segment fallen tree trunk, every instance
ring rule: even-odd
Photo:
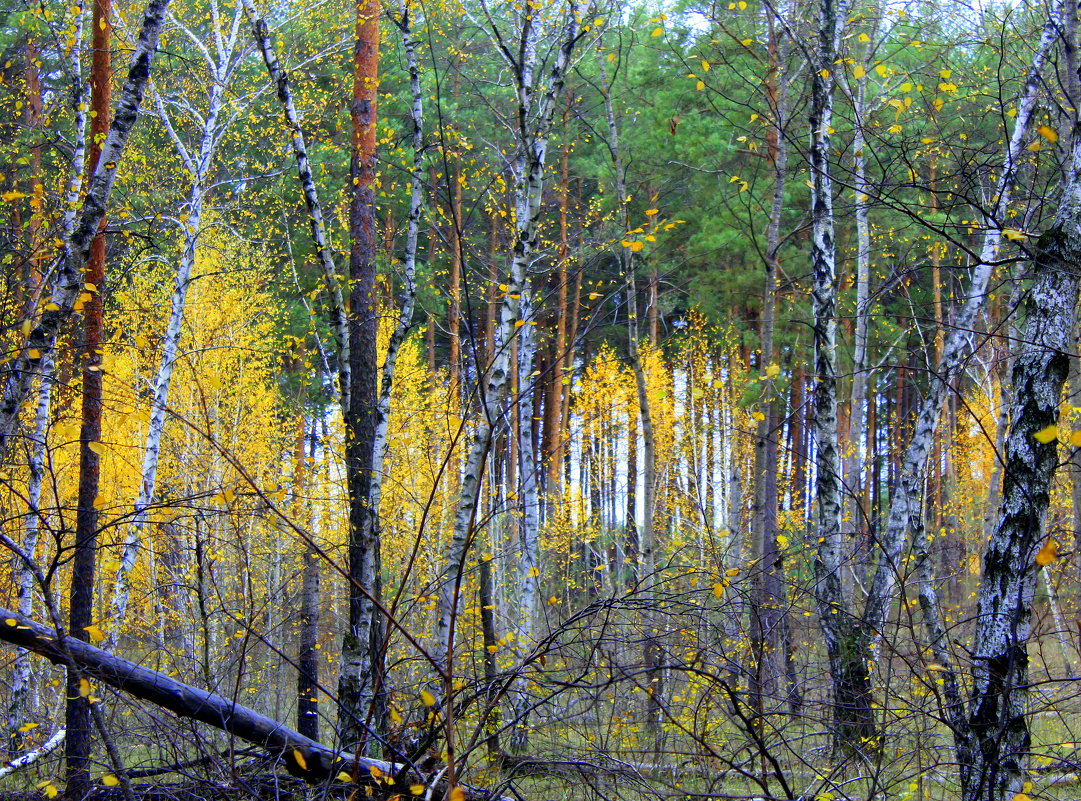
[[[56,632],[13,611],[0,608],[0,639],[38,654],[57,664],[74,664],[85,678],[97,680],[110,687],[169,710],[182,717],[200,721],[265,749],[284,763],[290,773],[311,783],[326,782],[343,774],[378,791],[384,785],[388,795],[410,796],[409,787],[429,784],[429,778],[403,765],[338,751],[309,738],[235,701],[191,686],[71,637],[65,637],[61,643]],[[487,799],[488,793],[461,785],[466,791],[466,798]],[[407,779],[390,785],[384,777],[397,777]],[[446,788],[436,790],[435,795],[441,795]]]

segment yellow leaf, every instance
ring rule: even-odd
[[[730,577],[736,577],[739,573],[739,569],[734,567],[726,570],[726,575]]]
[[[10,191],[0,195],[0,197],[6,202],[11,202],[28,196],[27,193],[16,191]]]
[[[93,441],[86,443],[89,450],[100,456],[104,455],[106,452],[105,448],[100,442]]]
[[[862,79],[866,74],[865,68],[861,65],[856,65],[853,71],[853,74],[856,79]]]
[[[760,422],[765,420],[765,414],[760,411],[756,411],[751,414],[753,421]]]
[[[1049,444],[1058,438],[1058,430],[1056,425],[1050,425],[1039,431],[1033,435],[1036,440],[1042,444]]]
[[[39,726],[39,724],[35,722],[27,722],[18,728],[18,731],[22,733],[26,733]]]
[[[830,75],[830,73],[828,69],[824,68],[820,70],[820,77],[824,79],[828,79]]]
[[[651,32],[651,37],[659,37],[663,35],[663,27],[657,27]]]
[[[711,68],[711,63],[705,60],[701,60],[701,64],[702,70],[708,72]]]
[[[1027,234],[1015,229],[1002,229],[1001,236],[1011,242],[1020,241],[1026,238]]]
[[[352,776],[343,771],[338,773],[336,778],[340,781],[345,782],[352,782]]]
[[[723,596],[725,588],[725,584],[722,582],[718,582],[713,585],[713,593],[715,598],[719,599]]]
[[[426,790],[425,786],[421,784],[412,784],[409,789],[410,793],[415,796],[423,796]]]
[[[79,696],[85,698],[90,696],[91,691],[91,687],[90,683],[87,679],[83,678],[79,680]]]
[[[705,90],[704,89],[706,85],[705,85],[704,81],[700,80],[699,79],[696,83],[696,90],[699,91]]]
[[[858,41],[862,43],[866,43],[870,42],[870,36],[866,33],[861,33],[858,37]]]
[[[1039,140],[1035,140],[1027,146],[1026,150],[1030,152],[1040,152],[1042,149],[1042,145]]]
[[[18,622],[15,618],[9,618],[4,621],[7,626],[12,627],[17,626]]]
[[[603,293],[596,292],[592,292],[588,294],[587,298],[590,300],[594,300],[601,297]]]
[[[1025,793],[1018,793],[1013,797],[1013,801],[1032,801],[1029,795]]]
[[[105,639],[105,635],[98,625],[92,623],[92,625],[84,627],[84,631],[86,631],[90,638],[91,643],[96,643]]]
[[[1046,125],[1037,127],[1037,133],[1049,142],[1054,143],[1058,141],[1058,134],[1056,130]]]
[[[631,242],[630,248],[632,252],[637,252],[641,251],[644,247],[643,243],[639,241]]]
[[[41,352],[39,349],[31,348],[27,352],[28,358],[33,359],[41,359]]]
[[[643,213],[647,216],[654,216],[659,213],[659,209],[655,208],[650,208],[652,209],[648,209]]]
[[[392,707],[390,711],[390,715],[392,722],[399,726],[403,724],[403,719],[398,709],[393,707]]]
[[[1073,432],[1070,437],[1070,444],[1074,447],[1081,447],[1081,430]]]
[[[101,782],[104,786],[109,787],[116,786],[120,783],[118,778],[112,774],[104,774],[102,777]]]
[[[420,698],[423,704],[430,707],[435,705],[436,701],[435,697],[428,689],[422,689],[420,693]]]
[[[303,754],[299,749],[293,749],[292,755],[298,767],[302,770],[307,770],[306,759]]]
[[[370,765],[369,772],[373,778],[377,781],[381,781],[384,776],[383,771],[376,765]]]
[[[449,801],[465,801],[466,795],[465,790],[460,786],[455,786],[451,792],[449,797]]]
[[[890,68],[883,64],[878,64],[875,68],[876,73],[881,77],[888,77],[891,71]]]
[[[1035,558],[1036,564],[1040,567],[1045,567],[1055,561],[1058,557],[1058,544],[1053,540],[1049,539],[1041,548]]]
[[[772,363],[767,366],[765,372],[766,376],[771,379],[777,377],[780,373],[780,367],[777,363]]]

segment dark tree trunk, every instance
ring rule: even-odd
[[[378,654],[371,647],[376,617],[378,535],[377,512],[370,504],[377,410],[377,365],[376,344],[378,323],[376,289],[375,151],[379,70],[379,38],[380,0],[357,0],[353,95],[351,110],[353,132],[351,165],[349,334],[351,358],[349,403],[345,411],[346,435],[346,473],[349,498],[349,628],[343,639],[342,669],[339,681],[339,737],[343,747],[350,748],[369,741],[368,728],[381,729],[381,722],[372,720],[372,699],[382,668]]]
[[[94,621],[95,574],[98,540],[98,499],[100,480],[101,422],[102,412],[102,351],[104,338],[103,297],[105,282],[106,243],[104,233],[99,232],[92,242],[85,270],[88,297],[83,304],[84,332],[80,357],[82,361],[82,413],[77,512],[70,588],[69,635],[89,642],[88,628]],[[111,0],[94,0],[92,17],[91,132],[87,166],[92,175],[101,157],[101,145],[108,133],[112,75],[111,62]],[[67,675],[66,734],[66,798],[75,801],[84,798],[90,790],[91,714],[88,689],[74,671]]]
[[[964,801],[1005,801],[1020,793],[1028,777],[1027,764],[1031,741],[1028,719],[1028,651],[1034,590],[1040,567],[1054,558],[1052,540],[1045,539],[1044,524],[1058,458],[1056,426],[1063,389],[1068,373],[1081,264],[1081,233],[1078,229],[1078,187],[1071,183],[1055,224],[1039,238],[1033,269],[1033,281],[1028,297],[1026,330],[1012,369],[1013,390],[998,522],[985,550],[978,600],[977,626],[972,658],[972,686],[969,710],[969,739],[958,738]]]

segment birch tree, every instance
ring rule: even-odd
[[[0,456],[7,453],[24,403],[41,371],[42,361],[46,354],[54,352],[57,335],[62,324],[72,316],[78,301],[86,290],[82,269],[106,211],[118,167],[137,119],[155,54],[168,0],[149,0],[131,58],[128,73],[101,149],[101,157],[86,183],[86,192],[72,233],[64,242],[51,270],[55,277],[51,285],[49,301],[44,305],[40,320],[29,332],[25,345],[9,366],[0,397]]]
[[[243,14],[241,3],[236,2],[230,19],[222,19],[220,2],[210,0],[211,48],[200,34],[178,21],[174,23],[205,61],[209,77],[206,109],[202,116],[198,142],[194,149],[185,143],[181,132],[174,124],[168,101],[158,91],[154,92],[157,114],[191,182],[184,214],[180,223],[182,245],[170,305],[170,313],[163,338],[163,348],[155,380],[140,472],[139,487],[120,562],[114,577],[105,650],[113,649],[126,617],[131,578],[142,544],[148,509],[155,499],[156,482],[172,377],[178,357],[185,306],[202,230],[203,213],[210,189],[208,181],[218,145],[237,116],[248,104],[234,98],[233,110],[220,119],[225,96],[240,59],[245,56],[240,33]],[[186,98],[184,103],[173,108],[191,108]]]
[[[516,46],[504,39],[487,3],[480,7],[501,57],[514,77],[516,96],[515,146],[509,167],[513,179],[515,210],[515,230],[506,286],[494,334],[493,357],[478,386],[481,408],[463,470],[461,488],[455,510],[452,538],[444,557],[439,579],[438,606],[434,658],[444,674],[446,696],[450,696],[457,615],[466,561],[473,538],[473,526],[485,464],[493,441],[493,431],[502,418],[502,406],[510,381],[512,344],[521,325],[520,307],[523,294],[529,291],[528,279],[538,242],[538,227],[541,213],[548,140],[554,114],[574,48],[580,36],[581,4],[576,0],[568,0],[555,33],[550,69],[542,75],[543,64],[538,51],[544,25],[531,6],[522,11]]]
[[[847,0],[820,0],[812,76],[810,117],[811,135],[810,161],[812,186],[811,203],[813,285],[812,293],[815,384],[813,414],[815,449],[818,548],[814,564],[816,604],[830,664],[834,750],[865,749],[873,736],[869,678],[861,639],[863,634],[846,605],[842,582],[843,544],[841,527],[842,477],[838,444],[836,342],[836,255],[833,212],[830,142],[836,65],[847,8]]]

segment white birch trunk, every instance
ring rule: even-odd
[[[877,640],[889,613],[900,568],[900,558],[906,535],[916,516],[921,515],[920,501],[929,453],[932,448],[942,402],[950,386],[963,367],[972,347],[972,336],[977,318],[986,300],[988,285],[994,270],[1012,187],[1028,126],[1035,112],[1040,86],[1040,77],[1051,47],[1057,39],[1064,3],[1059,0],[1053,7],[1045,24],[1018,102],[1014,128],[1006,148],[991,208],[984,220],[985,234],[978,263],[974,265],[972,278],[956,320],[946,337],[940,363],[931,376],[930,386],[920,406],[890,505],[890,512],[883,536],[878,564],[868,597],[863,619],[864,624]]]
[[[532,421],[536,416],[534,367],[536,351],[536,337],[531,296],[527,283],[527,291],[523,292],[520,313],[523,324],[519,338],[519,373],[521,379],[517,402],[520,416],[518,453],[520,485],[519,496],[522,512],[518,528],[520,557],[518,563],[518,618],[515,633],[515,644],[520,663],[534,646],[534,626],[539,606],[540,543],[539,532],[539,496]],[[511,748],[519,753],[528,744],[528,725],[531,700],[528,690],[528,679],[523,668],[516,676],[514,684],[514,727],[511,733]]]
[[[860,627],[856,626],[845,600],[842,578],[844,547],[841,529],[842,499],[842,480],[838,438],[836,348],[836,266],[829,134],[831,127],[836,64],[847,7],[845,0],[819,0],[817,56],[812,68],[811,129],[810,159],[812,178],[811,209],[812,233],[814,369],[815,373],[812,429],[815,442],[815,487],[818,546],[814,564],[816,603],[829,660],[833,691],[833,750],[860,753],[873,746],[874,724],[870,703],[869,680]]]
[[[473,536],[473,525],[484,466],[492,440],[493,428],[499,420],[510,374],[511,343],[519,321],[519,298],[528,290],[527,279],[533,254],[537,246],[548,138],[557,99],[562,91],[572,52],[577,40],[582,10],[580,0],[570,0],[544,95],[534,110],[534,73],[537,61],[536,34],[531,15],[527,15],[519,60],[504,53],[518,80],[518,141],[513,166],[515,189],[515,241],[508,279],[508,288],[503,299],[495,335],[493,363],[481,382],[482,414],[477,424],[463,471],[460,493],[455,513],[452,539],[445,555],[439,581],[439,600],[434,661],[447,678],[451,677],[455,627],[466,558]]]
[[[83,266],[106,209],[116,175],[116,171],[137,118],[155,54],[168,0],[149,0],[128,71],[97,166],[87,185],[85,197],[71,236],[66,240],[54,264],[55,277],[49,300],[37,325],[31,330],[24,348],[9,366],[0,399],[0,455],[6,453],[25,401],[36,377],[40,375],[42,359],[55,351],[56,338],[61,326],[73,314],[75,303],[84,289]]]
[[[23,543],[23,552],[33,560],[37,548],[42,514],[41,497],[47,449],[47,435],[54,377],[52,354],[46,354],[41,363],[42,375],[38,395],[33,436],[28,467],[27,513]],[[7,722],[8,730],[8,751],[13,755],[21,747],[22,735],[19,729],[24,724],[27,710],[31,705],[32,674],[28,650],[20,649],[16,653]],[[18,612],[29,618],[33,611],[35,574],[30,564],[18,559],[17,581],[18,585]]]
[[[1081,137],[1075,136],[1069,182],[1054,225],[1037,242],[1024,338],[1012,370],[1014,395],[1011,406],[1011,427],[1006,441],[1002,496],[997,525],[986,547],[978,594],[975,638],[973,647],[968,737],[958,745],[964,801],[1004,801],[1021,792],[1028,775],[1027,765],[1031,742],[1028,720],[1028,642],[1031,632],[1032,603],[1040,564],[1036,558],[1045,537],[1044,526],[1053,478],[1058,465],[1057,438],[1043,443],[1035,436],[1057,422],[1063,387],[1067,376],[1081,265]]]
[[[260,50],[270,78],[274,84],[291,136],[298,177],[302,188],[308,213],[312,238],[319,258],[335,331],[338,361],[339,390],[342,400],[343,412],[349,409],[350,368],[348,327],[343,295],[327,233],[321,204],[319,200],[310,164],[304,134],[294,102],[288,74],[281,65],[272,44],[267,24],[258,14],[253,0],[241,0],[252,27],[253,36]]]
[[[854,342],[848,434],[846,446],[844,475],[847,488],[842,519],[851,531],[859,532],[863,529],[860,516],[864,514],[861,499],[863,459],[861,450],[866,417],[867,362],[870,313],[870,273],[871,245],[869,215],[871,189],[867,176],[865,151],[867,144],[864,128],[867,115],[867,91],[868,77],[873,65],[874,41],[878,23],[878,11],[872,11],[871,42],[867,44],[863,61],[864,75],[857,80],[854,114],[853,149],[854,183],[854,213],[857,237],[856,264],[856,300]]]
[[[115,576],[109,614],[110,622],[103,648],[110,651],[114,648],[126,618],[132,572],[137,562],[147,520],[147,509],[153,503],[156,487],[156,478],[167,411],[170,386],[179,348],[186,299],[201,233],[201,220],[208,189],[206,184],[221,131],[218,125],[228,75],[232,70],[242,7],[236,5],[228,39],[219,42],[219,64],[207,58],[210,77],[207,108],[198,151],[193,160],[171,123],[165,107],[158,96],[159,113],[192,181],[189,194],[187,218],[183,223],[183,245],[171,300],[170,315],[164,335],[163,350],[156,379],[140,475],[140,488],[126,535],[123,553]],[[211,5],[217,9],[216,0]]]

